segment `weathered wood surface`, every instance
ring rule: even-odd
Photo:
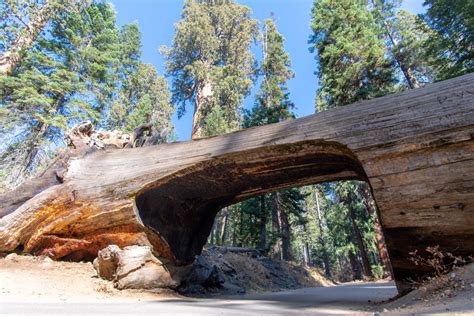
[[[61,183],[53,185],[25,202],[12,213],[0,218],[0,251],[11,251],[19,247],[28,252],[46,254],[56,258],[80,259],[96,257],[97,251],[112,243],[122,247],[133,244],[153,246],[156,254],[174,264],[188,264],[201,250],[210,231],[214,217],[219,209],[242,199],[281,188],[342,179],[369,180],[378,206],[392,265],[399,289],[403,289],[403,280],[424,272],[408,260],[408,252],[435,245],[460,255],[472,255],[474,251],[474,75],[471,74],[395,95],[362,102],[294,120],[200,140],[139,148],[97,150],[80,158],[69,160]]]

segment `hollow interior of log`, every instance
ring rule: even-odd
[[[350,150],[346,147],[337,143],[318,141],[306,141],[287,145],[275,145],[239,153],[220,156],[180,172],[172,177],[151,184],[137,195],[136,202],[138,212],[144,225],[158,232],[166,240],[178,262],[184,264],[191,262],[201,251],[211,230],[215,215],[221,208],[247,198],[280,189],[329,181],[352,179],[366,180],[366,176],[361,165]]]

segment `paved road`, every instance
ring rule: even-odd
[[[215,314],[224,315],[295,314],[352,314],[364,311],[371,305],[368,300],[374,302],[386,300],[397,294],[393,283],[367,283],[347,284],[331,287],[310,288],[274,293],[255,294],[239,296],[204,299],[199,298],[177,299],[162,301],[151,301],[132,303],[103,303],[99,302],[77,303],[58,302],[52,303],[2,302],[0,306],[0,314],[4,315],[9,314],[60,314],[64,315],[79,314],[122,315],[144,315],[148,314],[159,315],[206,315]]]

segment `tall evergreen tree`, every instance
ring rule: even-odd
[[[336,2],[328,0],[315,0],[312,13],[313,15],[312,26],[314,34],[310,39],[319,62],[319,69],[318,73],[320,84],[318,91],[316,105],[318,110],[323,110],[331,107],[340,106],[362,100],[384,95],[394,90],[395,84],[393,62],[387,58],[382,27],[378,25],[372,13],[388,16],[387,12],[370,10],[367,1],[356,1],[344,0]],[[336,248],[342,249],[352,265],[355,277],[359,277],[359,267],[357,257],[361,258],[363,270],[369,277],[372,273],[367,250],[369,243],[372,248],[374,244],[373,231],[362,229],[362,225],[372,224],[365,208],[365,213],[361,211],[364,199],[358,194],[361,183],[349,181],[337,183],[332,192],[336,199],[334,216],[332,222],[335,226],[340,225],[341,233],[333,236]],[[384,5],[390,2],[384,1]],[[332,232],[337,234],[336,229]]]
[[[393,70],[392,63],[386,58],[383,40],[380,35],[380,29],[375,22],[372,13],[368,10],[366,1],[343,0],[339,1],[323,0],[315,0],[312,10],[312,21],[311,26],[314,32],[310,40],[313,51],[316,51],[319,64],[318,74],[320,85],[317,96],[317,109],[321,110],[336,106],[350,104],[360,100],[384,95],[393,90]]]
[[[403,78],[404,86],[411,88],[416,88],[426,83],[435,81],[437,75],[436,66],[445,62],[440,58],[428,53],[426,48],[428,42],[437,36],[435,32],[429,28],[427,24],[419,17],[404,10],[399,9],[402,0],[371,0],[372,6],[372,12],[384,35],[387,46],[387,51],[399,70]]]
[[[2,148],[1,158],[9,185],[16,185],[41,163],[41,153],[48,153],[48,148],[60,146],[55,144],[62,139],[62,133],[69,125],[84,119],[91,119],[99,123],[101,114],[107,107],[114,94],[115,80],[115,69],[119,59],[118,29],[115,24],[115,14],[111,5],[103,3],[93,3],[73,12],[59,10],[53,17],[46,33],[39,35],[31,49],[25,52],[13,75],[9,76],[0,76],[0,118],[1,136],[8,140],[8,144]]]
[[[237,129],[240,123],[240,109],[243,99],[250,91],[252,84],[251,77],[254,71],[254,57],[250,50],[250,46],[257,33],[257,21],[251,18],[251,10],[230,0],[187,0],[184,6],[182,18],[176,25],[176,33],[171,47],[163,49],[167,62],[167,73],[173,78],[172,90],[173,102],[179,105],[178,112],[179,118],[185,113],[187,105],[192,104],[194,108],[194,113],[192,131],[192,138],[197,138],[203,136],[203,130],[207,116],[217,107],[222,109],[221,113],[215,110],[214,115],[222,115],[224,120],[231,129]]]
[[[284,47],[284,37],[278,32],[274,19],[267,19],[264,23],[261,39],[263,51],[263,60],[258,72],[262,79],[261,87],[256,97],[255,104],[251,111],[246,112],[244,118],[244,127],[257,126],[279,122],[294,117],[292,110],[294,105],[290,100],[286,81],[294,77],[289,56]],[[274,257],[291,260],[293,256],[291,244],[292,237],[289,216],[290,212],[296,214],[302,209],[297,207],[301,202],[302,198],[297,189],[272,193],[270,206],[265,201],[265,196],[261,196],[259,219],[260,231],[260,247],[266,249],[270,246],[273,250]],[[268,219],[268,209],[271,209],[272,233],[269,246],[265,245],[267,241],[266,234]]]
[[[441,80],[468,73],[474,71],[474,2],[463,0],[425,0],[424,4],[427,8],[427,12],[423,16],[428,25],[438,33],[438,36],[434,37],[428,42],[431,54],[445,58],[448,62],[441,63],[437,64],[440,74],[438,79]]]
[[[85,0],[66,0],[62,1],[56,0],[34,1],[21,0],[17,1],[2,1],[0,8],[0,29],[2,29],[0,37],[0,75],[11,75],[19,64],[24,53],[33,46],[37,38],[44,30],[49,21],[60,11],[75,11],[85,4]]]

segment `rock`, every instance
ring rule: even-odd
[[[166,288],[174,288],[178,285],[171,277],[171,276],[160,260],[153,255],[149,246],[131,246],[125,247],[122,251],[117,245],[111,245],[99,251],[98,257],[94,262],[94,266],[99,276],[105,279],[113,281],[115,287],[119,289],[143,289]]]
[[[98,257],[94,261],[94,266],[99,276],[105,279],[110,281],[114,279],[117,268],[119,256],[120,251],[121,251],[119,247],[115,245],[110,245],[103,249],[98,252]]]
[[[18,262],[20,256],[15,253],[10,253],[12,254],[8,254],[5,258],[7,260],[13,261],[14,262]]]
[[[209,250],[204,250],[201,255],[197,256],[192,265],[187,269],[185,274],[183,274],[181,285],[178,289],[179,292],[185,294],[199,295],[203,294],[216,293],[231,295],[232,294],[241,294],[245,293],[245,289],[237,284],[238,282],[236,278],[237,273],[233,267],[227,262],[223,256],[218,253],[214,248]]]

